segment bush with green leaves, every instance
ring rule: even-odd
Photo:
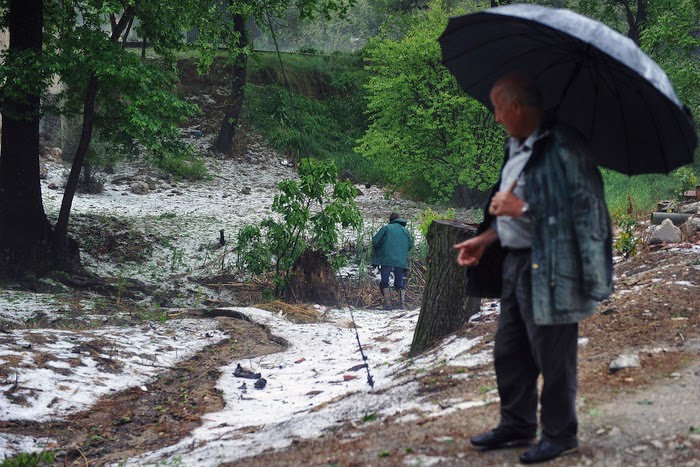
[[[698,178],[694,171],[689,167],[685,166],[678,169],[672,174],[674,178],[677,183],[676,191],[678,195],[682,198],[684,193],[695,188],[698,183]]]
[[[433,208],[429,208],[419,214],[418,219],[418,228],[423,238],[427,237],[428,230],[433,221],[438,220],[456,220],[456,215],[453,208],[446,209],[448,210],[444,212],[439,212],[432,209]]]
[[[237,237],[237,267],[252,273],[273,272],[277,292],[281,293],[285,279],[295,262],[306,248],[314,248],[329,254],[338,248],[339,228],[351,227],[356,230],[362,226],[362,219],[355,203],[356,189],[349,181],[338,181],[336,167],[332,162],[322,161],[306,158],[301,160],[298,167],[299,181],[288,179],[277,184],[280,192],[274,199],[271,209],[276,216],[266,218],[258,225],[248,225],[241,229]]]
[[[614,249],[626,259],[636,255],[638,246],[641,240],[634,232],[634,227],[637,223],[635,219],[630,215],[623,212],[620,208],[613,210],[611,217],[614,223],[619,226],[620,231],[613,244]]]
[[[447,24],[448,14],[439,2],[432,2],[428,10],[416,13],[407,19],[408,29],[398,39],[392,30],[370,40],[366,49],[367,69],[371,76],[366,87],[369,125],[356,150],[378,167],[391,187],[418,198],[445,201],[450,199],[456,187],[461,184],[484,191],[496,181],[503,156],[502,147],[506,134],[497,124],[488,109],[470,97],[461,89],[453,75],[442,65],[438,37]]]

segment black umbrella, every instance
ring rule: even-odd
[[[451,18],[439,41],[442,49],[443,62],[457,78],[462,88],[470,95],[490,108],[489,91],[496,80],[510,71],[521,71],[535,79],[543,95],[545,107],[555,112],[559,120],[575,127],[590,141],[596,161],[599,165],[630,175],[645,173],[666,173],[678,167],[692,162],[697,140],[695,126],[688,110],[678,99],[668,78],[658,65],[635,45],[633,41],[598,22],[570,11],[528,4],[517,4],[489,9],[478,13]]]

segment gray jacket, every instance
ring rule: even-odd
[[[603,182],[599,172],[586,153],[587,146],[575,131],[557,126],[550,129],[549,134],[536,142],[532,154],[524,169],[526,179],[525,194],[532,220],[532,291],[534,319],[538,325],[573,323],[579,321],[593,313],[598,302],[612,293],[612,228],[604,196]],[[492,216],[486,214],[480,230],[490,225]],[[490,248],[486,253],[498,256],[497,248]],[[482,258],[481,263],[488,265],[492,260]]]

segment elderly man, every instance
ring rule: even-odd
[[[542,374],[543,384],[540,397],[542,430],[540,442],[521,454],[520,461],[525,464],[544,462],[576,450],[578,446],[576,413],[578,321],[594,313],[597,303],[612,293],[612,241],[610,220],[605,202],[602,179],[587,155],[587,146],[574,130],[547,121],[541,105],[539,92],[533,80],[519,74],[510,74],[497,81],[490,93],[496,121],[503,125],[510,137],[506,147],[506,160],[477,236],[455,245],[459,251],[457,260],[460,265],[469,267],[468,273],[485,283],[478,270],[482,264],[494,263],[485,257],[504,250],[501,276],[492,280],[501,284],[501,310],[495,340],[494,361],[501,404],[499,424],[494,430],[472,437],[473,447],[482,450],[532,444],[537,433],[538,379]]]

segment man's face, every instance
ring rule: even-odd
[[[497,87],[491,91],[490,96],[491,101],[494,107],[494,111],[495,121],[502,124],[509,135],[514,138],[519,139],[527,137],[529,135],[523,135],[522,126],[522,118],[519,105],[514,100],[506,98],[503,94],[501,88]]]

